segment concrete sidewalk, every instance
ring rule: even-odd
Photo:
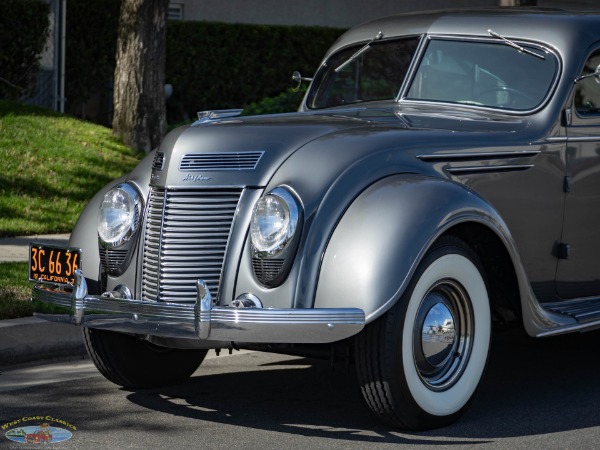
[[[53,235],[38,235],[9,238],[0,238],[0,263],[5,262],[24,262],[28,261],[29,244],[33,241],[34,242],[64,246],[68,245],[70,234],[57,234]]]
[[[34,317],[23,318],[0,321],[0,367],[5,367],[26,362],[72,356],[85,355],[85,350],[80,327],[67,324],[59,324],[50,322]],[[55,235],[30,236],[0,239],[0,263],[7,262],[28,262],[29,245],[32,241],[63,246],[68,244],[69,234],[59,234]]]

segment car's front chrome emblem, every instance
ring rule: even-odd
[[[211,179],[211,177],[206,177],[199,174],[198,175],[194,175],[189,173],[183,178],[182,177],[182,181],[194,181],[192,182],[201,181],[207,181]]]

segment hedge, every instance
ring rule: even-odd
[[[173,96],[167,103],[169,124],[195,117],[197,110],[239,108],[267,97],[279,95],[295,84],[291,80],[292,71],[297,70],[308,76],[313,74],[326,50],[344,30],[319,27],[289,26],[273,26],[183,21],[169,21],[167,28],[167,48],[166,81],[174,86]],[[101,93],[110,97],[114,67],[120,0],[69,0],[67,14],[66,69],[67,111],[81,116],[81,106],[94,94]]]
[[[66,106],[68,111],[72,113],[95,94],[112,89],[112,82],[115,66],[117,35],[121,0],[68,0],[67,8],[65,85],[67,102]]]
[[[168,103],[172,115],[176,112],[190,116],[201,110],[239,108],[266,97],[276,96],[294,85],[291,79],[293,70],[298,70],[303,74],[311,76],[318,66],[326,50],[343,30],[319,27],[273,26],[200,22],[171,22],[167,28],[167,56],[166,81],[174,86],[174,94]]]
[[[40,0],[2,0],[1,4],[0,25],[0,98],[11,99],[17,99],[31,95],[35,89],[40,57],[48,38],[50,6]]]

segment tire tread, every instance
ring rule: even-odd
[[[128,335],[111,331],[83,328],[83,334],[84,342],[89,355],[99,372],[108,380],[118,385],[128,388],[153,388],[178,383],[188,378],[198,367],[205,357],[207,350],[190,350],[162,348]]]

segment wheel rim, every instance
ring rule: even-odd
[[[458,282],[448,279],[440,281],[431,287],[423,298],[418,308],[413,331],[413,354],[416,370],[423,384],[432,391],[442,391],[450,388],[458,381],[468,364],[473,344],[474,321],[471,301],[466,291]]]

